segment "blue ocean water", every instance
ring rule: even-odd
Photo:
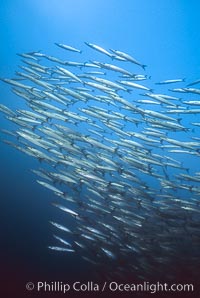
[[[2,0],[0,5],[1,33],[0,60],[1,58],[0,78],[12,78],[21,62],[16,53],[21,53],[41,50],[45,53],[64,59],[66,53],[55,46],[55,42],[69,44],[78,48],[84,48],[81,59],[86,59],[101,60],[110,61],[97,53],[93,52],[84,45],[84,41],[91,42],[107,49],[111,48],[130,53],[139,60],[148,65],[146,72],[151,77],[153,89],[153,82],[174,78],[186,78],[187,83],[199,79],[199,59],[200,55],[199,42],[200,38],[199,27],[199,1],[175,1],[169,0],[163,1],[133,0],[117,1],[65,0],[22,1]],[[90,266],[86,267],[85,263],[76,257],[59,254],[50,251],[46,248],[52,241],[52,230],[48,221],[61,215],[51,204],[55,199],[53,194],[36,183],[35,176],[29,170],[38,167],[38,161],[17,151],[1,142],[0,147],[1,154],[0,158],[1,192],[2,270],[7,284],[15,286],[18,291],[22,291],[26,281],[45,280],[70,280],[83,279],[85,272],[88,272],[87,280],[91,278],[94,268]],[[24,102],[13,94],[7,84],[0,83],[1,93],[1,103],[13,109],[24,108]],[[184,156],[184,166],[190,168],[193,172],[199,170],[199,166],[191,156]],[[0,114],[1,128],[13,129],[13,124],[5,120],[2,114]],[[198,121],[198,116],[190,116],[188,124],[193,121]],[[189,95],[186,99],[191,100],[198,96]],[[73,55],[68,52],[68,59],[72,60]],[[155,89],[161,91],[166,89],[162,86]],[[187,267],[185,273],[182,277],[187,280]],[[183,141],[186,136],[183,132]]]

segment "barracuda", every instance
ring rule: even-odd
[[[83,55],[79,49],[63,44],[57,43],[55,49],[61,48],[66,51],[60,51],[61,59],[38,51],[20,54],[24,59],[18,63],[21,70],[16,72],[13,79],[1,79],[1,84],[7,83],[11,90],[13,96],[8,95],[0,105],[2,120],[3,145],[9,145],[11,150],[15,149],[35,159],[34,173],[38,184],[47,189],[41,196],[52,194],[53,200],[50,227],[53,231],[53,238],[48,240],[52,259],[58,254],[68,262],[70,252],[74,254],[74,260],[84,266],[88,262],[94,267],[101,280],[117,280],[122,277],[133,276],[137,279],[152,280],[164,279],[165,271],[170,272],[169,280],[176,280],[178,264],[182,264],[185,252],[190,265],[189,272],[199,277],[193,269],[194,264],[198,264],[200,258],[199,241],[200,220],[199,215],[200,175],[198,167],[200,154],[199,121],[200,109],[190,107],[199,105],[198,98],[199,88],[187,88],[196,82],[185,85],[184,79],[171,79],[158,82],[164,86],[157,86],[150,74],[146,75],[135,73],[136,65],[145,68],[143,64],[133,58],[134,54],[115,50],[109,51],[93,43],[86,44]],[[180,84],[181,88],[166,90],[166,84]],[[97,51],[102,54],[101,61],[96,61]],[[66,55],[74,56],[74,61],[65,60]],[[181,97],[171,96],[172,92],[181,92]],[[136,81],[146,80],[144,86]],[[154,93],[148,91],[152,89],[156,89]],[[192,94],[196,94],[196,98],[192,98]]]

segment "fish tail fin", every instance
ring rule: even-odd
[[[115,147],[114,152],[119,155],[120,155],[120,152],[117,151],[120,149],[116,148]]]
[[[143,63],[142,67],[145,71],[147,66],[148,65],[144,65]]]
[[[177,120],[179,124],[180,124],[180,123],[182,119],[183,118],[178,118]]]
[[[30,129],[33,131],[35,131],[37,127],[37,125],[32,125],[34,126]]]
[[[84,63],[83,61],[83,66],[80,67],[81,71],[83,69],[81,68],[86,66],[88,62],[86,60]],[[90,63],[94,63],[90,60],[89,61]]]
[[[53,78],[53,75],[56,73],[53,69],[50,75],[51,78]]]
[[[42,125],[46,124],[47,122],[46,118],[45,120],[42,121],[41,124]],[[35,128],[32,128],[32,130],[35,130]],[[51,123],[50,126],[52,125]]]
[[[196,152],[200,154],[200,149],[196,149]]]
[[[33,92],[34,90],[35,92],[35,89],[37,88],[33,87],[29,89]]]

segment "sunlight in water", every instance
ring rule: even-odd
[[[59,21],[64,20],[70,20],[70,21],[74,20],[78,21],[78,20],[83,18],[86,22],[88,17],[93,18],[91,17],[96,17],[97,11],[98,13],[101,5],[103,8],[102,2],[104,3],[105,1],[80,0],[58,0],[60,1],[54,0],[44,0],[42,1],[38,0],[32,2],[33,9],[37,10],[37,13],[39,13],[45,17],[47,16],[59,19]]]

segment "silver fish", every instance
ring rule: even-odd
[[[57,44],[57,46],[66,50],[70,50],[69,51],[81,53],[82,51],[71,46],[59,43],[55,43],[56,46]]]

